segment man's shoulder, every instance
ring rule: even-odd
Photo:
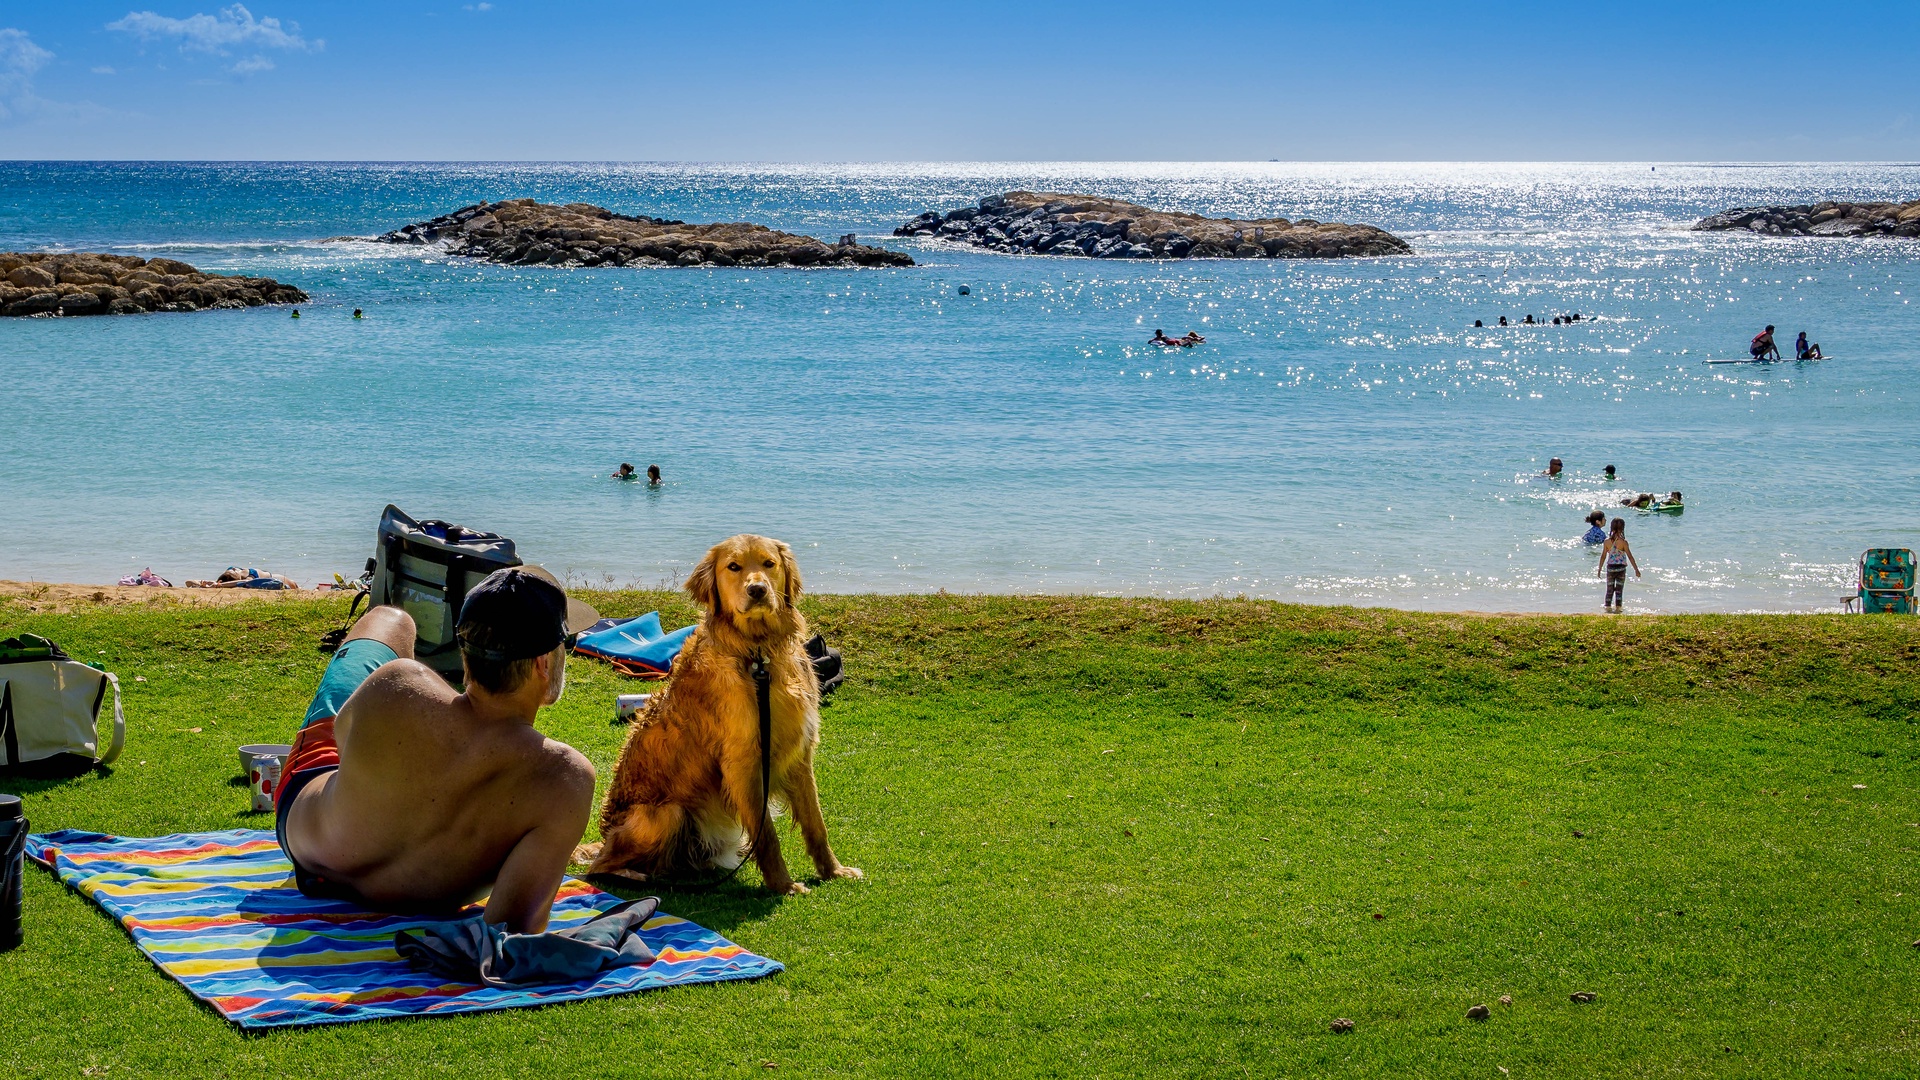
[[[543,743],[539,757],[539,772],[559,789],[566,790],[584,789],[591,794],[597,774],[594,766],[584,754],[569,745],[547,737]]]

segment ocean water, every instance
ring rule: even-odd
[[[0,249],[99,250],[177,257],[206,270],[271,275],[314,294],[297,323],[284,308],[112,318],[0,320],[0,578],[99,582],[149,566],[177,581],[242,563],[312,581],[359,570],[383,505],[512,535],[528,558],[582,583],[675,583],[714,540],[751,530],[790,541],[812,590],[1057,592],[1258,597],[1433,609],[1596,611],[1595,552],[1576,542],[1586,512],[1637,491],[1686,493],[1684,515],[1624,514],[1645,577],[1627,586],[1630,611],[1834,610],[1865,547],[1919,545],[1920,241],[1787,239],[1687,232],[1695,218],[1733,205],[1920,196],[1920,169],[1895,166],[1333,164],[545,165],[0,163]],[[529,269],[482,265],[407,248],[321,240],[382,231],[480,200],[524,196],[696,220],[749,220],[829,238],[846,232],[909,250],[922,265],[898,270]],[[1371,222],[1409,239],[1416,255],[1382,260],[1134,262],[994,255],[886,235],[913,214],[1016,188],[1096,192],[1181,210]],[[1768,322],[1786,345],[1803,328],[1835,358],[1823,363],[1714,367]],[[1574,312],[1579,325],[1472,329],[1472,321]],[[1206,346],[1166,354],[1144,344],[1155,328],[1206,334]],[[661,490],[606,478],[622,460],[665,470]],[[1567,461],[1563,480],[1535,478],[1552,455]]]

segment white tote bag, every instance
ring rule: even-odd
[[[118,681],[115,675],[70,659],[56,644],[30,634],[0,642],[0,753],[0,767],[8,768],[106,764],[117,758],[123,748],[125,727]],[[103,736],[100,722],[109,690],[112,698],[111,731]]]

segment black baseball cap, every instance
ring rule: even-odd
[[[463,653],[497,663],[534,658],[549,653],[600,618],[591,606],[568,597],[551,574],[539,567],[525,566],[498,570],[469,591],[461,607],[456,629]]]

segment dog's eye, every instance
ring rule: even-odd
[[[737,573],[742,569],[737,562],[730,562],[727,566],[728,571]]]
[[[775,564],[773,560],[769,559],[764,561],[763,566],[766,568],[773,568]]]

